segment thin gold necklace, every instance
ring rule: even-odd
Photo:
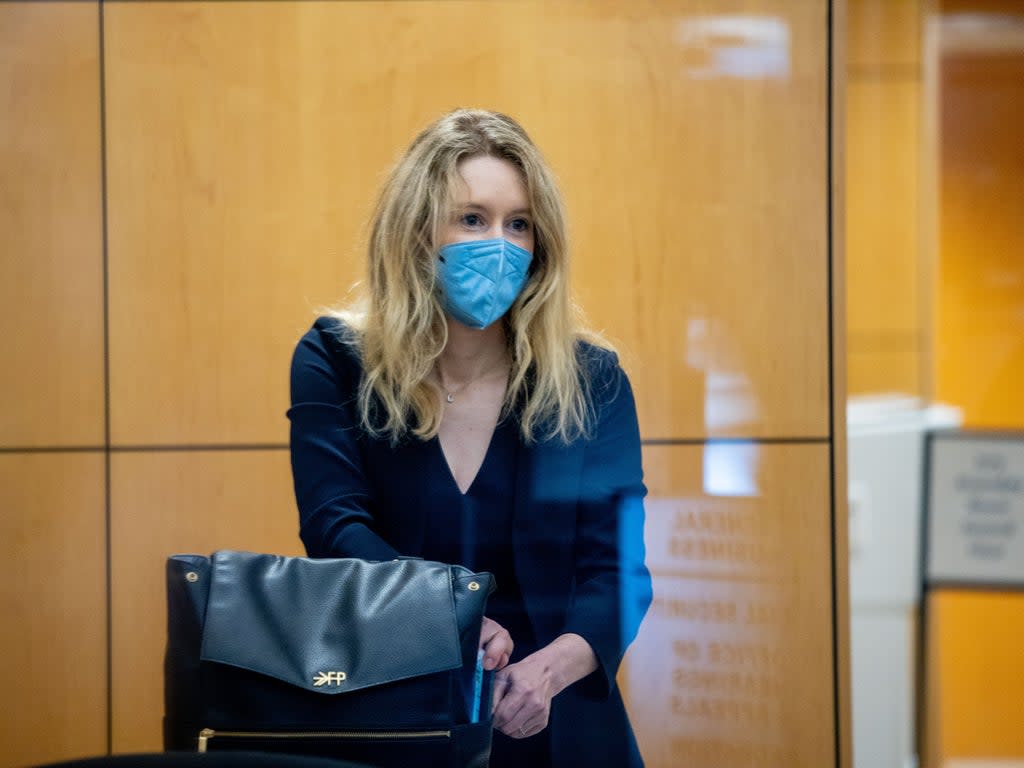
[[[472,379],[457,389],[452,390],[447,388],[442,382],[442,388],[445,392],[445,399],[448,404],[454,404],[455,400],[455,395],[460,393],[478,379]],[[441,379],[440,374],[437,378]]]
[[[455,397],[473,384],[490,376],[496,369],[496,367],[473,378],[466,382],[456,389],[450,389],[445,385],[439,364],[436,368],[438,381],[445,394],[445,400],[447,404],[455,404]],[[504,358],[501,363],[503,367],[506,363],[506,361]]]

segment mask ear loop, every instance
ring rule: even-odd
[[[446,260],[443,254],[443,247],[435,249],[435,258],[433,262],[433,294],[440,307],[442,312],[446,311],[447,300],[443,282],[441,278],[441,265],[446,265]]]

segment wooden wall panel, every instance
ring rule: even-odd
[[[648,438],[754,435],[827,435],[827,335],[821,321],[827,315],[826,236],[826,5],[780,2],[633,3],[631,12],[547,27],[546,49],[564,51],[551,68],[572,77],[556,87],[567,113],[558,136],[548,143],[565,183],[576,246],[575,268],[580,299],[595,323],[619,341],[634,372],[643,435]],[[736,67],[735,60],[746,57],[748,67]]]
[[[930,354],[924,349],[930,324],[927,315],[930,254],[925,250],[931,237],[921,229],[928,219],[929,193],[921,188],[925,158],[922,83],[923,1],[848,0],[845,141],[846,284],[848,359],[848,387],[851,395],[893,392],[926,396],[930,381],[924,372]]]
[[[923,392],[921,352],[922,343],[916,334],[901,334],[887,335],[869,334],[851,335],[846,363],[849,395],[867,395],[883,393],[904,393],[917,394]]]
[[[104,752],[107,741],[107,690],[106,555],[102,453],[68,453],[0,454],[0,556],[5,568],[0,590],[0,683],[5,693],[0,702],[0,767],[12,768]]]
[[[98,5],[94,2],[58,3],[0,2],[0,190],[0,358],[3,362],[4,397],[0,399],[0,447],[98,445],[104,440],[102,220]]]
[[[208,554],[218,549],[238,549],[292,555],[304,554],[298,535],[298,523],[286,450],[265,451],[149,452],[115,454],[112,458],[111,491],[112,696],[112,735],[114,752],[153,751],[162,749],[161,720],[163,709],[163,655],[166,638],[166,602],[164,564],[167,557],[176,553]]]
[[[571,213],[579,293],[593,320],[629,351],[645,436],[764,435],[821,436],[828,434],[826,298],[826,3],[775,1],[584,3],[488,3],[488,26],[503,34],[479,36],[479,18],[462,3],[112,3],[107,12],[110,207],[112,432],[115,444],[282,441],[288,356],[314,305],[334,300],[362,272],[356,244],[383,169],[427,121],[457,104],[497,107],[516,115],[529,128],[564,181]]]
[[[578,293],[594,324],[619,343],[634,377],[645,438],[809,438],[812,446],[762,446],[754,498],[716,497],[730,471],[705,488],[693,469],[722,446],[650,449],[654,520],[664,525],[677,502],[697,500],[724,517],[755,518],[765,541],[791,535],[816,545],[798,562],[771,555],[756,575],[706,579],[700,598],[751,609],[759,623],[735,627],[735,638],[779,664],[803,699],[783,701],[769,683],[750,731],[727,730],[735,745],[665,746],[647,718],[638,728],[658,761],[679,748],[741,764],[750,750],[806,768],[834,764],[827,559],[829,402],[828,311],[827,4],[811,0],[710,0],[487,3],[488,26],[501,34],[481,36],[477,2],[113,2],[104,7],[105,102],[100,105],[96,3],[1,3],[0,11],[0,104],[21,117],[0,126],[0,230],[3,234],[0,320],[11,332],[0,352],[18,374],[4,382],[8,405],[0,409],[0,446],[103,443],[103,260],[99,148],[108,150],[110,397],[112,437],[110,585],[103,584],[103,456],[90,454],[0,455],[3,544],[28,573],[55,554],[101,573],[68,572],[3,596],[31,631],[72,639],[90,660],[74,667],[69,656],[39,672],[15,652],[3,679],[22,696],[18,716],[3,718],[0,761],[42,759],[20,749],[27,739],[64,754],[103,752],[109,715],[115,752],[159,749],[164,628],[163,560],[171,552],[234,547],[300,553],[285,451],[124,451],[124,447],[285,442],[288,357],[317,306],[335,301],[361,273],[360,234],[385,167],[427,121],[462,103],[504,109],[528,126],[563,181],[570,209]],[[642,706],[645,650],[665,642],[656,612],[628,666],[635,706]],[[26,593],[58,589],[75,603],[61,619],[25,600]],[[105,605],[101,588],[111,589],[112,712],[106,711]],[[75,685],[75,698],[38,693],[52,667]],[[41,505],[72,507],[88,521],[32,517]],[[674,609],[674,572],[661,572],[658,611]],[[748,446],[726,446],[724,466],[742,464]],[[706,629],[702,653],[726,626],[683,624]],[[98,135],[101,105],[108,133]],[[795,634],[788,619],[809,622]]]
[[[921,288],[918,274],[920,259],[918,153],[921,115],[920,84],[912,80],[858,80],[848,84],[846,101],[848,126],[846,157],[848,172],[847,201],[847,247],[853,260],[847,279],[849,308],[847,320],[849,334],[899,332],[913,334],[922,325],[918,300]]]
[[[914,76],[921,61],[922,41],[922,0],[846,0],[847,12],[847,64],[853,76],[868,76],[886,71],[890,73],[899,72],[899,68],[904,68]]]
[[[634,726],[649,768],[691,765],[721,768],[814,768],[836,764],[831,621],[832,577],[829,549],[820,545],[830,538],[828,446],[736,444],[697,446],[647,446],[644,458],[649,489],[647,532],[648,564],[655,578],[655,602],[628,657],[623,682]]]

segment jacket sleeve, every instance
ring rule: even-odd
[[[310,557],[357,557],[372,560],[391,560],[400,555],[374,531],[373,500],[364,470],[360,442],[363,437],[356,402],[361,369],[355,352],[339,341],[332,342],[331,320],[322,319],[299,341],[291,365],[290,449],[293,479],[300,520],[300,536]]]
[[[640,438],[634,399],[628,379],[612,354],[602,352],[591,374],[591,390],[596,416],[596,429],[585,445],[574,549],[574,592],[563,631],[579,634],[593,647],[599,668],[579,683],[584,694],[594,698],[605,698],[612,689],[622,657],[635,636],[652,599],[650,575],[644,563],[644,495]]]

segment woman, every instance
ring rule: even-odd
[[[640,442],[632,392],[614,354],[578,331],[568,288],[566,235],[561,203],[550,172],[523,128],[505,115],[477,110],[458,110],[441,118],[418,136],[386,181],[376,208],[369,246],[368,296],[363,304],[318,320],[297,346],[292,368],[291,451],[303,541],[310,556],[389,559],[402,555],[456,563],[495,573],[498,589],[490,600],[481,638],[485,668],[495,670],[493,766],[630,766],[642,764],[615,681],[618,665],[650,602],[650,578],[643,564]]]

